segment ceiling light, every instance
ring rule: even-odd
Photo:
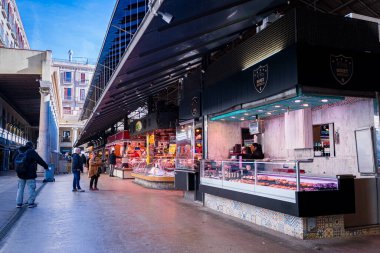
[[[166,23],[170,24],[173,18],[173,15],[170,14],[166,12],[165,13],[158,11],[157,10],[157,14],[162,16],[162,18]]]
[[[250,115],[248,113],[244,113],[245,117],[246,116]]]
[[[301,106],[307,107],[310,105],[308,104],[304,103],[306,104],[304,104]]]
[[[263,110],[258,110],[258,112],[263,112]]]
[[[273,106],[276,108],[280,108],[282,106],[278,105]]]
[[[271,115],[272,113],[271,112],[267,112],[266,114]]]
[[[159,11],[155,11],[157,10],[153,7],[153,1],[149,1],[148,3],[148,7],[149,11],[150,11],[156,16],[161,15],[163,20],[167,23],[169,24],[173,18],[173,15],[170,14],[165,12],[165,13]]]
[[[242,118],[240,120],[244,121],[246,119]]]
[[[324,103],[328,102],[328,99],[323,99],[320,101]]]
[[[233,119],[237,118],[235,116],[231,116],[232,120]]]
[[[296,100],[293,102],[298,103],[302,102],[300,101],[302,100]]]

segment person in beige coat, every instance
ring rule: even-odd
[[[95,190],[99,190],[97,187],[98,179],[100,175],[98,173],[98,167],[102,166],[102,162],[100,158],[96,156],[94,152],[93,151],[90,155],[89,166],[88,171],[88,175],[90,179],[90,189],[91,191]]]

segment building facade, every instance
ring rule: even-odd
[[[59,130],[60,152],[63,154],[72,152],[73,143],[75,143],[77,137],[84,125],[84,121],[80,121],[79,119],[87,94],[88,89],[93,75],[95,66],[87,63],[87,62],[53,59],[53,71],[57,84],[60,101],[58,116],[59,114]]]
[[[0,0],[0,12],[1,10],[0,19],[0,47],[28,49],[30,48],[23,25],[21,20],[15,0]]]
[[[14,166],[12,162],[17,149],[28,141],[32,141],[41,157],[48,163],[55,163],[58,156],[58,124],[56,112],[57,104],[57,95],[52,85],[51,66],[51,51],[23,50],[11,48],[0,48],[0,141],[0,170],[12,170]]]

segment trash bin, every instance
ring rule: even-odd
[[[43,181],[44,183],[47,182],[55,182],[54,174],[55,170],[55,165],[53,164],[49,164],[48,169],[49,170],[45,170],[45,177]]]

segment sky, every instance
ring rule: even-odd
[[[83,57],[88,59],[90,63],[96,63],[98,57],[101,49],[106,32],[116,1],[117,0],[16,0],[17,5],[30,47],[32,50],[51,50],[54,59],[68,59],[68,51],[73,50],[73,60],[83,60],[83,58],[74,58],[77,57]]]

